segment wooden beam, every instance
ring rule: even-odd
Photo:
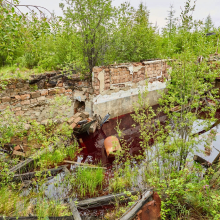
[[[94,165],[88,164],[77,162],[66,160],[62,161],[65,163],[74,164],[82,166],[86,166],[90,168],[97,168],[108,169],[105,167],[99,167]]]
[[[74,220],[82,220],[76,206],[74,201],[71,200],[70,203],[70,208],[74,218]]]
[[[119,220],[130,220],[134,219],[134,218],[137,214],[140,209],[149,201],[150,201],[151,196],[152,198],[153,192],[151,191],[146,191],[142,194],[142,198],[133,205]]]

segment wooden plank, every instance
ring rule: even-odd
[[[13,181],[20,181],[29,180],[33,178],[37,172],[28,172],[30,173],[19,174],[15,174],[12,180]],[[48,174],[47,175],[51,174],[52,176],[59,172],[59,171],[64,170],[64,167],[66,166],[59,166],[61,167],[46,170],[42,171],[41,172],[42,175]],[[38,172],[40,172],[39,170]]]
[[[208,162],[208,161],[201,157],[197,155],[194,155],[193,159],[194,161],[199,163],[205,167],[210,167],[211,165],[212,164]]]
[[[35,216],[30,216],[26,217],[0,217],[0,220],[39,220],[39,217]],[[65,216],[61,217],[48,217],[49,220],[76,220],[72,217],[74,216]],[[96,216],[89,216],[89,220],[100,220],[98,219],[102,220]],[[84,216],[83,215],[82,220],[88,220],[88,216]]]
[[[76,206],[74,201],[71,200],[70,203],[70,208],[74,218],[74,220],[82,220]]]
[[[153,194],[153,192],[151,191],[145,191],[142,196],[142,198],[133,205],[119,220],[132,220],[137,214],[140,209],[149,201]]]
[[[21,162],[15,166],[10,169],[9,171],[11,172],[15,172],[15,173],[20,170],[24,167],[33,162],[35,159],[36,158],[39,156],[40,156],[48,151],[51,152],[52,152],[53,148],[52,146],[49,146],[49,148],[46,148],[37,152],[29,158],[28,158],[25,160]]]
[[[65,163],[74,164],[82,166],[87,166],[89,168],[97,168],[108,169],[105,167],[100,167],[93,165],[83,163],[77,162],[66,160],[62,161]]]
[[[220,152],[213,161],[212,164],[217,164],[220,160]]]
[[[117,201],[121,201],[119,202],[122,203],[126,202],[130,200],[130,196],[128,194],[122,193],[118,193],[120,194],[115,194],[104,196],[92,198],[86,199],[87,200],[78,201],[77,206],[79,208],[95,208],[107,205],[113,204]],[[129,194],[133,195],[137,195],[140,191],[130,191]],[[122,201],[121,198],[124,197],[124,198]]]

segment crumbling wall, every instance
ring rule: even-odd
[[[148,94],[149,104],[153,106],[157,104],[157,102],[160,97],[158,90],[162,90],[166,88],[166,81],[169,77],[168,70],[169,72],[170,67],[167,63],[167,60],[154,60],[152,61],[146,61],[134,63],[129,63],[99,67],[93,67],[93,79],[92,83],[94,91],[93,104],[93,114],[97,114],[103,116],[109,112],[113,118],[114,117],[128,113],[133,111],[133,104],[138,102],[138,94],[143,92],[146,88],[148,90]],[[146,82],[148,82],[147,88],[146,87]]]
[[[28,80],[20,79],[14,79],[1,81],[2,88],[0,94],[0,111],[4,111],[8,108],[12,111],[17,115],[24,117],[26,117],[31,120],[35,120],[40,123],[44,124],[49,119],[56,119],[56,116],[61,115],[68,118],[75,114],[77,110],[76,108],[74,113],[74,107],[76,100],[73,95],[78,92],[82,92],[82,93],[86,98],[89,97],[89,88],[91,88],[90,77],[86,77],[85,76],[83,80],[78,74],[70,75],[65,75],[58,73],[44,73],[46,74],[34,75]]]
[[[44,124],[49,118],[56,119],[56,116],[61,114],[65,117],[69,118],[79,111],[83,111],[88,112],[91,117],[96,114],[104,117],[107,113],[111,113],[111,118],[119,116],[133,111],[133,106],[138,100],[138,94],[144,92],[147,88],[149,103],[151,106],[156,105],[160,95],[158,91],[166,88],[166,81],[169,77],[168,73],[169,67],[166,60],[153,60],[134,63],[129,63],[99,67],[94,67],[92,79],[89,75],[83,78],[77,74],[67,75],[59,73],[47,73],[38,75],[34,75],[29,79],[25,80],[21,79],[14,79],[0,82],[2,88],[0,92],[0,112],[8,108],[13,111],[18,115],[34,120]],[[149,84],[146,86],[146,81]]]

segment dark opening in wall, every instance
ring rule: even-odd
[[[85,102],[81,101],[81,102],[77,100],[75,100],[74,107],[74,113],[80,112],[85,110]]]

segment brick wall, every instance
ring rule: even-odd
[[[136,83],[138,83],[147,79],[149,83],[153,83],[154,81],[158,81],[162,82],[166,79],[168,79],[168,73],[167,73],[170,66],[168,65],[166,60],[156,60],[152,61],[147,61],[132,63],[121,64],[99,67],[94,67],[93,70],[93,79],[92,83],[94,90],[95,95],[99,95],[103,91],[100,91],[100,83],[99,76],[100,74],[104,74],[104,89],[105,91],[110,90],[114,90],[114,86],[116,88],[124,88],[128,85],[126,84],[132,83],[134,87]]]
[[[64,117],[70,117],[74,114],[73,110],[74,98],[74,92],[79,91],[85,92],[88,97],[88,93],[90,86],[90,77],[85,77],[85,79],[81,79],[79,75],[75,75],[67,76],[57,73],[48,73],[44,74],[38,75],[33,75],[29,80],[17,79],[5,80],[0,82],[2,86],[0,93],[0,111],[4,111],[8,108],[12,111],[18,116],[26,117],[31,120],[35,120],[41,123],[45,123],[45,119],[54,118],[58,115],[62,115]]]

